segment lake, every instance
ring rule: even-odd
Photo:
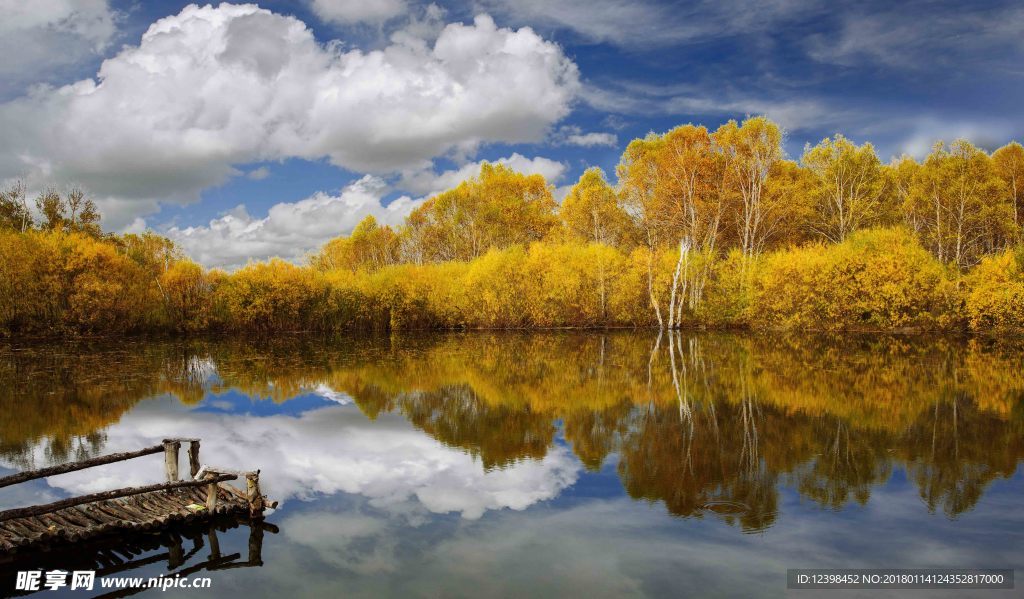
[[[460,333],[361,338],[294,336],[189,340],[99,340],[0,344],[0,474],[108,453],[142,448],[167,437],[200,437],[204,460],[227,468],[260,468],[265,493],[282,504],[267,516],[267,530],[230,525],[123,542],[128,554],[143,559],[132,575],[155,576],[205,562],[213,550],[245,557],[256,536],[260,557],[247,567],[198,570],[212,579],[213,596],[429,596],[474,597],[497,596],[786,596],[786,568],[948,567],[1013,568],[1024,560],[1024,344],[973,339],[887,336],[819,337],[625,331],[602,333]],[[161,482],[164,458],[158,455],[0,490],[0,509],[123,486]],[[918,591],[914,596],[1017,597],[1014,591]],[[50,557],[55,568],[81,558],[85,550]],[[204,596],[203,592],[171,589],[164,596]],[[815,596],[815,591],[788,591],[793,596]]]

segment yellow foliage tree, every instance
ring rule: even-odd
[[[468,260],[482,256],[491,248],[505,248],[518,244],[526,244],[544,238],[558,223],[550,187],[541,175],[523,175],[502,164],[484,163],[478,176],[461,183],[455,188],[432,197],[408,216],[403,234],[406,241],[405,253],[410,260],[416,262],[433,262],[451,260]]]
[[[740,247],[744,255],[749,256],[762,252],[776,230],[776,225],[785,215],[785,200],[781,198],[772,198],[764,193],[766,185],[774,167],[782,158],[782,130],[765,116],[747,118],[741,125],[732,120],[721,126],[713,135],[714,142],[724,153],[730,178],[729,183],[738,193],[738,206],[735,212],[735,223]]]
[[[213,286],[202,267],[189,260],[182,260],[172,264],[167,270],[160,274],[158,281],[172,326],[179,331],[196,332],[205,330],[209,326],[210,309]]]
[[[831,139],[826,138],[813,148],[809,146],[805,149],[801,162],[814,178],[814,184],[811,193],[815,209],[815,217],[811,223],[812,230],[831,242],[840,243],[852,232],[876,224],[880,219],[884,185],[882,165],[872,145],[868,142],[858,147],[840,134]]]
[[[1003,181],[1011,202],[1015,226],[1019,234],[1024,228],[1024,146],[1015,141],[996,150],[992,155],[992,160],[996,173]]]
[[[986,252],[999,251],[1017,236],[1011,204],[1005,190],[1005,185],[995,172],[991,158],[984,152],[965,140],[956,140],[950,147],[938,143],[930,155],[916,172],[911,184],[904,210],[923,243],[941,262],[954,264],[962,269],[976,264]]]
[[[633,237],[632,222],[628,214],[619,204],[615,190],[608,184],[600,168],[591,168],[586,170],[564,199],[559,212],[569,237],[583,242],[594,242],[614,246],[628,245]]]
[[[0,190],[0,230],[11,230],[25,233],[33,224],[33,219],[27,201],[25,183],[18,181],[4,189]]]
[[[373,271],[399,262],[399,237],[390,226],[379,226],[373,215],[368,215],[357,225],[349,236],[332,239],[316,254],[309,260],[312,266],[322,272],[340,269],[355,271],[364,270]]]

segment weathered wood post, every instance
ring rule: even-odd
[[[256,566],[263,566],[262,555],[262,548],[264,532],[262,522],[250,522],[250,534],[248,544],[248,564]]]
[[[200,469],[199,453],[200,447],[200,442],[198,439],[190,440],[189,451],[190,476],[194,478]]]
[[[170,542],[168,546],[168,567],[172,570],[177,568],[184,563],[184,549],[181,539],[177,535],[173,534],[170,537]]]
[[[207,492],[206,507],[209,514],[213,515],[217,506],[218,483],[212,482],[207,485]],[[210,473],[207,477],[210,478],[215,478],[215,474]]]
[[[259,486],[259,476],[260,470],[253,472],[249,472],[245,474],[247,485],[247,498],[249,506],[250,518],[261,518],[265,508],[264,499]]]
[[[208,529],[208,538],[210,546],[211,555],[211,559],[215,559],[221,556],[216,528],[211,524]]]
[[[165,465],[167,480],[169,482],[174,482],[179,480],[178,469],[180,442],[173,440],[165,440],[163,444],[165,452]]]

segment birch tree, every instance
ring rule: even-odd
[[[815,209],[815,215],[809,227],[817,234],[834,243],[842,243],[851,232],[875,224],[879,219],[884,183],[881,163],[872,145],[867,143],[858,147],[840,134],[831,139],[827,138],[814,147],[807,146],[801,160],[803,166],[813,175],[815,183],[810,193]]]
[[[665,134],[657,156],[657,200],[665,238],[672,239],[677,245],[678,257],[672,280],[668,308],[670,329],[681,324],[684,306],[694,309],[700,302],[712,262],[718,249],[721,227],[726,201],[726,162],[704,126],[684,125]],[[701,259],[699,266],[691,270],[691,251]]]
[[[0,229],[8,229],[24,233],[32,226],[33,222],[32,216],[27,203],[26,188],[24,182],[18,181],[0,191]]]
[[[406,237],[414,247],[408,249],[424,261],[437,262],[453,260],[470,260],[481,256],[492,248],[503,248],[518,244],[523,245],[542,239],[558,224],[551,187],[540,174],[524,175],[500,164],[484,163],[479,175],[429,199],[408,217]]]
[[[765,187],[772,169],[782,158],[782,132],[777,125],[764,116],[747,118],[741,125],[732,120],[722,126],[713,134],[713,139],[726,158],[731,177],[731,183],[738,192],[740,206],[735,215],[740,247],[745,257],[752,256],[762,251],[770,233],[769,223],[773,222],[780,208],[778,203],[765,201]]]
[[[390,226],[380,226],[372,215],[368,215],[357,225],[349,236],[338,237],[330,241],[316,254],[310,260],[311,265],[318,270],[324,272],[340,269],[354,271],[365,270],[371,272],[399,262],[399,237]]]
[[[593,242],[615,247],[626,245],[633,238],[631,221],[629,215],[619,203],[616,192],[606,180],[603,171],[595,167],[586,170],[564,200],[559,211],[567,233],[570,238],[586,242]]]
[[[977,263],[984,254],[1006,246],[1017,234],[1012,215],[1012,206],[1005,192],[1005,183],[996,175],[990,156],[965,140],[958,140],[947,146],[939,142],[923,164],[913,184],[909,199],[908,212],[914,215],[923,242],[939,260],[965,269]]]
[[[1003,180],[1012,208],[1014,223],[1018,231],[1018,240],[1021,231],[1024,226],[1024,146],[1016,142],[1013,142],[996,150],[992,155],[993,165],[998,176]]]
[[[661,137],[652,133],[643,139],[635,139],[627,147],[623,154],[617,169],[621,197],[623,204],[635,223],[639,233],[641,244],[647,249],[647,294],[660,329],[665,327],[665,322],[655,290],[654,279],[654,266],[657,253],[662,240],[663,229],[657,198],[657,152],[662,144]]]

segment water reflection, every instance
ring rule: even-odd
[[[630,497],[660,503],[673,516],[717,519],[751,532],[767,529],[778,519],[781,487],[796,489],[801,497],[832,510],[865,503],[900,469],[915,486],[927,510],[954,518],[972,509],[995,479],[1011,477],[1024,453],[1024,373],[1021,348],[971,341],[890,337],[819,339],[728,335],[554,334],[462,334],[362,339],[304,337],[7,346],[0,350],[0,460],[15,469],[137,446],[168,435],[200,436],[222,461],[263,467],[275,498],[284,500],[340,491],[364,495],[377,506],[457,513],[473,519],[492,509],[522,509],[559,495],[582,476],[611,464]],[[91,490],[106,481],[67,476],[60,484],[69,491]],[[146,410],[142,399],[173,396],[177,407]],[[125,470],[117,476],[141,482],[150,472]],[[353,402],[361,414],[340,405]]]
[[[72,547],[60,547],[46,551],[22,552],[0,558],[0,589],[14,589],[18,571],[32,570],[93,571],[97,579],[111,577],[131,577],[145,580],[161,576],[168,578],[202,576],[204,572],[263,566],[263,546],[265,533],[276,534],[280,532],[277,526],[264,521],[250,521],[229,517],[222,517],[200,524],[180,525],[158,532],[128,533],[115,537],[103,537],[79,543]],[[236,551],[235,543],[221,544],[225,533],[231,533],[231,541],[235,541],[235,529],[247,530],[247,541],[244,549]],[[96,597],[126,597],[145,591],[142,586],[111,591]],[[39,592],[52,595],[52,589],[41,588]],[[94,590],[101,591],[100,583],[95,583]],[[15,595],[34,594],[23,590]]]

